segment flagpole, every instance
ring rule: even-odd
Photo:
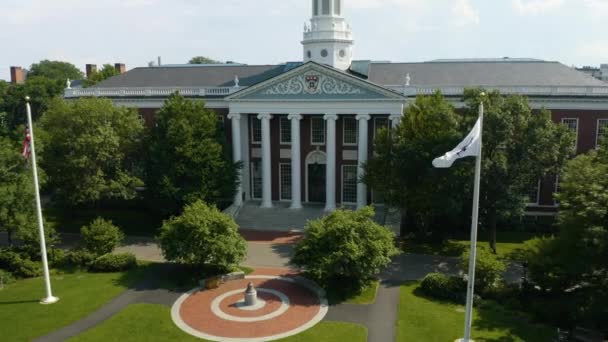
[[[464,338],[459,341],[470,342],[471,332],[474,291],[475,277],[477,236],[478,228],[479,205],[482,152],[484,106],[483,101],[484,95],[482,92],[481,101],[479,107],[480,134],[479,147],[479,153],[476,159],[474,182],[473,211],[472,214],[471,239],[470,246],[469,272],[468,277],[467,291]]]
[[[40,245],[42,260],[46,292],[46,297],[39,302],[42,304],[52,304],[57,302],[60,299],[52,295],[50,279],[47,256],[45,237],[42,214],[42,210],[39,189],[39,184],[36,160],[34,137],[34,131],[32,121],[31,109],[28,96],[26,99],[27,117],[30,137],[30,147],[32,163],[32,169],[34,181],[36,207],[40,241]]]

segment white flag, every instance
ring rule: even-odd
[[[467,137],[454,149],[441,157],[437,158],[433,162],[433,166],[437,168],[450,168],[456,160],[466,157],[473,156],[477,157],[480,153],[481,129],[481,119],[478,119],[474,127]]]

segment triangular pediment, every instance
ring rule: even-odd
[[[256,100],[261,101],[276,100],[280,101],[291,100],[341,100],[403,100],[404,98],[399,94],[387,89],[330,67],[311,62],[309,62],[299,67],[236,93],[225,99],[230,101]]]

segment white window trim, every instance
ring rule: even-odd
[[[280,145],[291,145],[291,136],[289,140],[290,141],[284,141],[283,137],[282,122],[285,120],[287,122],[288,128],[291,132],[291,122],[288,118],[287,116],[283,116],[279,118],[279,133]],[[293,132],[290,133],[293,134]]]
[[[261,124],[261,120],[258,119],[254,116],[252,116],[250,122],[251,139],[251,143],[257,145],[262,143],[261,138],[259,142],[255,140],[254,128],[254,124],[256,120],[260,121]]]
[[[263,198],[261,197],[255,197],[255,191],[254,186],[255,188],[255,184],[254,177],[255,179],[254,172],[254,165],[255,161],[251,161],[253,162],[250,162],[250,175],[251,193],[251,199],[256,200],[260,200]]]
[[[312,117],[310,121],[310,140],[311,146],[325,146],[327,141],[327,129],[326,120],[325,120],[321,117]],[[324,142],[322,143],[315,143],[313,140],[313,133],[314,129],[313,124],[313,120],[321,120],[323,123],[323,130]]]
[[[579,123],[579,118],[572,118],[568,117],[570,118],[562,118],[561,121],[562,124],[565,124],[565,120],[576,120],[576,130],[575,149],[578,150],[579,128],[580,130],[579,126],[580,122]]]
[[[597,120],[596,135],[596,148],[597,150],[600,146],[599,144],[600,136],[600,122],[602,122],[604,121],[608,123],[608,119],[599,119]]]
[[[386,128],[389,129],[391,128],[391,122],[389,118],[387,117],[388,118],[379,117],[381,118],[375,117],[377,118],[374,118],[373,137],[374,141],[376,138],[376,136],[378,131],[377,120],[385,120],[387,121],[387,125]]]
[[[539,179],[537,183],[537,191],[536,202],[529,202],[525,205],[530,206],[539,206],[540,204],[541,186],[541,180]]]
[[[288,202],[292,200],[291,198],[289,199],[284,199],[282,195],[282,166],[285,165],[291,165],[291,163],[279,163],[279,200],[282,202]],[[290,177],[291,175],[291,167],[290,169]],[[293,196],[293,188],[292,190],[292,198]]]
[[[355,205],[357,204],[355,200],[355,202],[346,202],[344,199],[344,185],[345,181],[344,172],[345,167],[353,167],[357,168],[357,165],[352,164],[348,164],[346,165],[342,165],[341,170],[342,171],[341,178],[341,187],[340,191],[341,203],[344,204],[351,205]]]
[[[354,117],[344,117],[342,121],[342,130],[343,146],[357,146],[359,141],[358,131],[359,123]],[[346,126],[345,121],[348,120],[354,120],[355,122],[355,132],[356,142],[354,143],[346,143],[345,140],[345,136],[346,136],[345,132]]]

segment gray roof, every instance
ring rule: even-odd
[[[255,66],[227,64],[213,65],[188,65],[176,66],[142,67],[133,69],[125,73],[106,80],[95,86],[97,88],[140,87],[228,87],[234,85],[235,76],[239,76],[239,82],[240,86],[250,86],[284,73],[294,67],[293,63],[289,63],[278,65],[263,65]]]
[[[370,63],[368,81],[385,86],[402,86],[405,82],[406,74],[410,74],[412,86],[458,86],[465,87],[490,86],[607,86],[605,83],[558,62],[554,62],[527,60],[505,60],[436,61],[420,63]]]

